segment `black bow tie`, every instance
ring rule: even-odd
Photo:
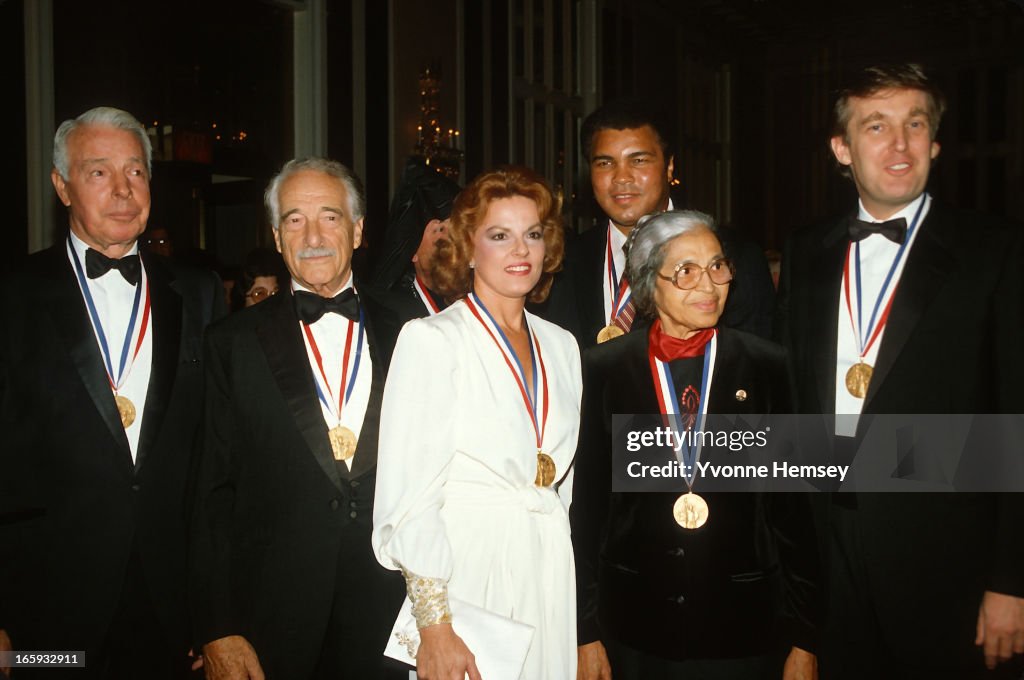
[[[855,218],[851,218],[848,225],[851,241],[859,241],[873,234],[881,234],[894,243],[902,244],[905,239],[907,228],[906,220],[902,218],[895,219],[877,223],[866,222]]]
[[[333,298],[328,298],[304,291],[294,291],[296,310],[300,320],[308,324],[316,323],[325,313],[334,312],[354,321],[359,319],[359,309],[358,300],[354,290],[350,287],[343,291]]]
[[[140,279],[140,259],[138,254],[125,256],[119,259],[110,258],[91,248],[86,250],[86,270],[88,278],[93,279],[103,276],[112,269],[117,269],[126,281],[132,285],[137,285]]]

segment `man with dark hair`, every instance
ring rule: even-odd
[[[142,125],[127,112],[100,106],[61,124],[55,136],[51,178],[58,197],[67,209],[69,229],[57,245],[29,257],[25,267],[0,284],[4,321],[0,328],[0,494],[12,515],[0,519],[0,567],[10,571],[0,582],[0,616],[15,650],[85,651],[85,670],[77,677],[123,679],[187,678],[192,664],[186,598],[187,501],[188,475],[201,412],[196,395],[202,391],[201,339],[205,325],[224,311],[223,293],[215,275],[138,249],[150,212],[150,142]],[[51,672],[18,667],[15,679]],[[8,641],[0,630],[0,649]]]
[[[1024,335],[1024,234],[1017,226],[992,217],[956,211],[926,193],[931,164],[940,151],[935,139],[944,106],[941,94],[918,66],[867,68],[839,95],[830,149],[852,179],[860,197],[857,213],[794,232],[783,257],[776,331],[790,352],[792,376],[801,413],[851,414],[836,421],[836,450],[852,449],[863,434],[861,414],[1024,413],[1024,365],[1018,344]],[[985,672],[1024,650],[1024,494],[836,493],[825,509],[829,596],[823,674],[827,678],[955,678],[1000,677]],[[1001,668],[1008,677],[1019,677],[1010,663]]]
[[[404,596],[402,578],[377,564],[370,543],[381,400],[388,364],[402,321],[379,295],[352,279],[352,253],[362,240],[365,203],[360,182],[346,167],[332,160],[313,158],[288,162],[268,187],[265,200],[277,247],[290,273],[290,286],[278,294],[238,312],[210,329],[206,343],[205,420],[196,494],[194,532],[190,559],[194,620],[210,680],[257,678],[372,680],[385,675],[383,650]]]
[[[625,262],[624,245],[630,232],[643,215],[671,209],[674,201],[670,193],[675,167],[675,158],[668,128],[657,108],[646,102],[625,100],[613,102],[595,111],[585,119],[580,132],[580,146],[589,167],[593,194],[604,215],[597,224],[568,246],[564,272],[557,278],[550,300],[539,312],[573,332],[583,349],[630,331],[635,314],[628,281],[624,274]],[[765,335],[769,335],[774,292],[764,255],[757,246],[730,233],[718,232],[726,254],[736,263],[737,273],[730,298],[722,318],[722,324]]]

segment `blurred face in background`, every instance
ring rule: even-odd
[[[252,285],[245,295],[245,307],[252,306],[272,296],[277,294],[279,289],[277,276],[258,276],[254,277]]]
[[[429,271],[430,264],[434,254],[437,241],[446,236],[450,220],[433,219],[426,225],[419,247],[412,257],[412,261],[417,275],[430,288],[432,283]]]

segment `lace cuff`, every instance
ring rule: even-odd
[[[441,623],[449,623],[453,620],[448,601],[447,582],[439,578],[422,577],[403,569],[402,572],[406,581],[407,593],[412,605],[412,613],[418,629]]]

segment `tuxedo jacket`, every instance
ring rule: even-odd
[[[899,280],[862,413],[1024,413],[1024,359],[1020,345],[1024,333],[1024,229],[984,215],[956,211],[935,201],[921,224]],[[981,594],[985,589],[1024,597],[1024,494],[878,494],[858,494],[854,503],[862,532],[862,557],[879,619],[910,653],[929,653],[958,642],[971,642]],[[840,285],[849,240],[844,217],[797,231],[789,241],[783,259],[776,332],[789,351],[790,371],[800,412],[829,414],[835,412],[835,382]]]
[[[575,462],[574,496],[570,514],[577,572],[578,644],[609,637],[658,657],[675,660],[743,657],[767,653],[775,643],[814,651],[817,565],[814,531],[804,494],[700,493],[709,505],[708,523],[696,530],[683,529],[674,521],[673,504],[686,487],[681,479],[679,493],[612,493],[612,414],[660,413],[648,357],[648,328],[642,325],[636,331],[588,350],[584,355],[584,387],[580,440]],[[721,329],[714,375],[708,402],[708,413],[741,414],[786,413],[790,408],[783,351],[777,345],[740,331]],[[735,395],[740,388],[748,394],[742,402]]]
[[[532,311],[572,332],[582,349],[595,345],[598,332],[609,323],[604,311],[605,297],[603,286],[607,273],[604,267],[607,245],[607,218],[602,218],[594,226],[579,236],[568,235],[563,270],[556,276],[548,302],[531,307]],[[720,230],[716,233],[723,245],[723,252],[735,262],[736,272],[719,326],[736,328],[765,337],[770,337],[775,294],[765,255],[756,244],[741,237],[731,230]]]
[[[5,440],[0,452],[0,492],[8,519],[0,521],[0,563],[9,570],[0,584],[0,625],[7,625],[16,646],[22,649],[84,649],[88,655],[104,637],[117,606],[132,551],[136,551],[150,598],[172,648],[180,648],[183,660],[190,643],[186,604],[187,481],[201,413],[202,369],[202,334],[207,323],[224,312],[224,294],[216,276],[143,252],[151,298],[152,365],[136,459],[132,459],[85,303],[68,257],[66,240],[29,258],[24,267],[0,285],[5,320],[0,331],[0,430]]]
[[[340,560],[361,561],[378,568],[370,546],[380,404],[387,369],[402,319],[367,288],[356,285],[365,316],[366,338],[373,365],[371,395],[361,428],[351,471],[334,460],[292,294],[278,295],[239,312],[209,329],[205,352],[208,363],[203,448],[199,467],[191,563],[193,609],[199,645],[229,635],[242,635],[253,645],[268,676],[309,678],[324,645],[343,642],[323,640],[336,590],[368,587],[360,582],[336,583]],[[386,638],[402,600],[400,577],[394,610],[376,617],[387,623]]]

